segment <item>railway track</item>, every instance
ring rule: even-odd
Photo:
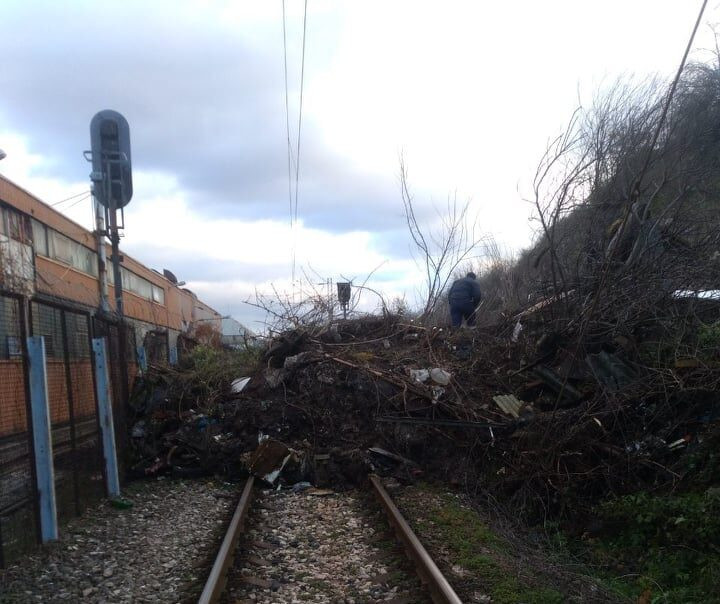
[[[371,474],[369,482],[374,498],[356,494],[342,494],[313,489],[302,494],[270,492],[259,495],[252,477],[247,481],[200,598],[199,604],[224,602],[241,603],[326,602],[343,603],[390,602],[394,604],[421,604],[426,601],[441,604],[460,604],[460,600],[400,513],[378,477]]]

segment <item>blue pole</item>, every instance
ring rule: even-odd
[[[99,422],[102,434],[107,486],[108,497],[120,497],[120,489],[116,451],[110,385],[105,338],[93,338],[92,343],[95,367]]]
[[[146,350],[144,346],[140,345],[141,346],[137,346],[137,354],[138,364],[142,373],[145,374],[148,368]]]
[[[45,344],[42,336],[27,337],[27,345],[29,361],[29,374],[34,453],[37,479],[41,529],[41,538],[43,543],[58,539],[57,513],[56,508],[53,457],[51,434],[51,424],[49,407],[46,366]]]
[[[177,346],[171,346],[169,350],[169,361],[170,365],[174,365],[173,366],[178,364],[178,351]]]

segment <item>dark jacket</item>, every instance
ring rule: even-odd
[[[481,299],[481,293],[480,286],[477,280],[469,277],[465,277],[455,281],[452,285],[449,291],[448,297],[450,305],[465,305],[470,304],[474,307],[478,305]]]

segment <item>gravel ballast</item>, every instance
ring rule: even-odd
[[[87,602],[102,603],[191,602],[196,600],[237,500],[237,489],[214,481],[159,480],[132,484],[124,495],[134,503],[130,509],[117,509],[106,501],[86,511],[62,528],[60,541],[40,549],[37,553],[20,559],[0,573],[0,602]]]
[[[387,524],[374,503],[355,493],[314,494],[310,491],[301,494],[270,492],[254,502],[248,530],[242,537],[235,566],[229,573],[225,602],[252,602],[274,604],[312,602],[347,604],[390,601],[420,604],[429,601],[409,563],[396,549],[394,540],[386,536]]]

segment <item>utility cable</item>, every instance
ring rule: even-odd
[[[90,190],[85,190],[81,192],[51,204],[49,205],[52,207],[56,206],[76,198],[90,193]]]
[[[304,0],[303,28],[299,104],[297,140],[294,158],[293,149],[290,139],[289,101],[287,59],[287,36],[285,0],[282,0],[283,30],[284,66],[286,121],[286,133],[288,152],[288,189],[290,212],[291,240],[291,279],[293,290],[293,301],[295,296],[297,229],[298,206],[301,139],[304,86],[304,75],[306,44],[307,20],[307,9],[308,1]],[[295,171],[295,188],[293,201],[292,180],[292,169],[294,165]]]
[[[295,198],[293,222],[295,226],[295,235],[293,239],[292,268],[293,296],[294,298],[295,286],[296,260],[297,232],[298,200],[301,140],[302,113],[303,105],[304,77],[306,40],[307,8],[307,0],[305,0],[304,5],[303,28],[301,65],[300,91],[297,142],[295,172]]]
[[[81,202],[85,201],[89,198],[91,197],[91,193],[89,191],[86,196],[79,199],[63,209],[66,210],[75,206]]]
[[[290,226],[293,227],[293,209],[292,186],[292,159],[291,161],[292,152],[290,139],[288,87],[287,52],[286,23],[286,19],[285,0],[282,0],[283,34],[284,62],[285,105],[286,113],[287,154],[288,166],[288,188],[290,219]]]
[[[303,102],[305,53],[306,45],[307,2],[307,0],[305,0],[304,5],[303,30],[301,68],[300,93],[298,127],[297,140],[296,166],[295,183],[295,197],[294,220],[297,221],[298,207],[298,189],[299,179],[300,157],[301,133]]]

